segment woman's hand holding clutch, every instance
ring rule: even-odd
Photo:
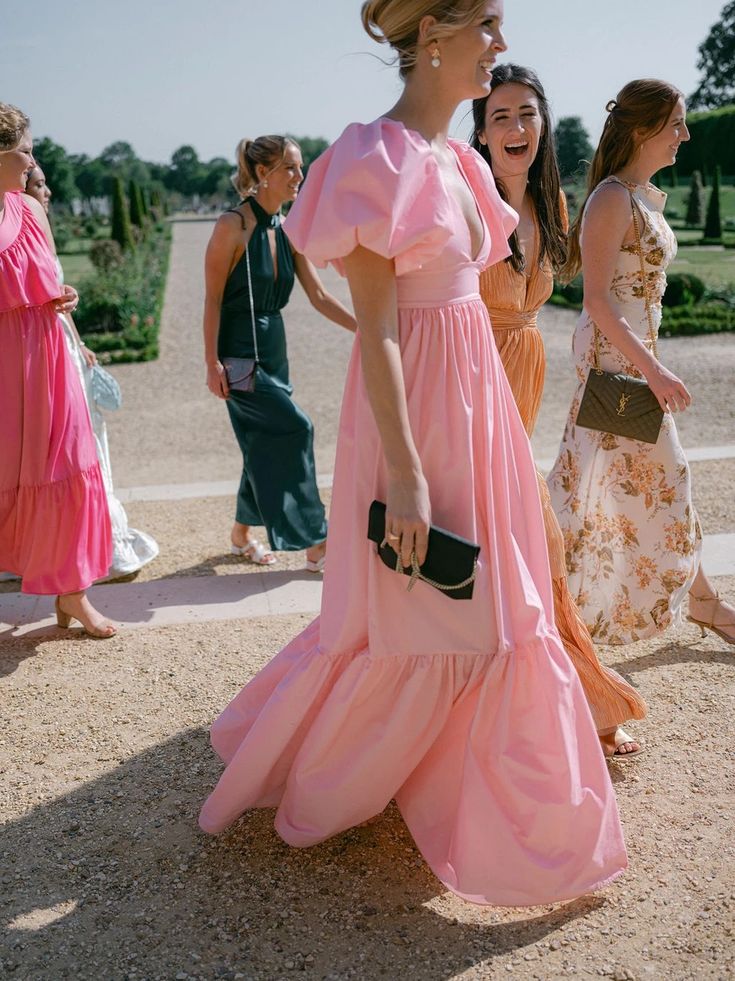
[[[416,556],[420,566],[426,559],[429,529],[431,522],[431,510],[428,486],[422,471],[414,471],[389,477],[387,488],[386,511],[386,541],[396,552],[400,552],[403,566],[410,567],[412,553],[415,548]]]

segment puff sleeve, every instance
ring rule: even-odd
[[[284,228],[295,249],[308,257],[316,266],[323,267],[330,263],[344,276],[342,259],[360,245],[394,261],[397,277],[413,271],[439,255],[452,233],[451,205],[429,145],[419,134],[407,129],[398,121],[381,118],[370,124],[351,124],[333,145],[310,166],[306,181],[284,223]]]

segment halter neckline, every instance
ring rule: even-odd
[[[268,213],[257,201],[253,196],[247,198],[247,202],[251,206],[257,222],[259,226],[276,229],[281,225],[281,217],[280,212],[273,214]]]

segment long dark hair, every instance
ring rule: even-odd
[[[529,189],[539,228],[539,266],[548,258],[555,272],[565,263],[567,255],[565,226],[566,217],[562,210],[560,173],[554,145],[553,128],[550,107],[543,87],[536,73],[531,69],[513,64],[493,66],[491,94],[503,85],[514,83],[529,87],[536,94],[543,125],[537,154],[529,170]],[[488,146],[480,143],[479,136],[485,129],[486,106],[489,95],[473,101],[473,131],[470,142],[492,169],[492,160]],[[509,240],[511,254],[507,259],[519,273],[525,269],[526,262],[515,230]],[[499,178],[496,184],[501,195],[507,202],[507,192]]]
[[[586,204],[596,187],[604,180],[624,168],[635,156],[642,142],[662,131],[682,94],[679,89],[667,82],[656,79],[638,79],[627,83],[619,93],[616,100],[612,100],[606,105],[607,116],[600,141],[589,168],[586,197],[570,230],[568,257],[561,274],[562,281],[571,281],[581,268],[580,231]]]

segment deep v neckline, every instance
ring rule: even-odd
[[[430,142],[418,131],[407,126],[403,121],[383,114],[379,119],[396,125],[406,133],[419,139],[431,155],[445,194],[453,203],[459,212],[461,219],[467,230],[470,254],[472,249],[472,232],[463,212],[447,189],[439,164],[431,148]],[[474,258],[470,255],[470,262],[478,263],[487,245],[489,233],[478,199],[463,167],[459,154],[448,139],[446,145],[454,157],[457,170],[461,178],[465,183],[473,200],[482,229],[482,240]]]
[[[466,185],[476,209],[482,230],[482,236],[480,244],[475,257],[470,256],[472,262],[475,263],[479,262],[487,243],[488,231],[486,223],[476,195],[468,178],[462,166],[459,155],[451,144],[447,143],[448,147],[452,153],[456,162],[456,166],[461,178]],[[457,206],[468,233],[468,237],[470,245],[470,254],[472,251],[472,231],[461,208],[458,204]],[[446,186],[444,186],[445,193],[450,197],[447,191]],[[441,168],[438,169],[441,177]],[[445,185],[443,179],[441,184]]]

